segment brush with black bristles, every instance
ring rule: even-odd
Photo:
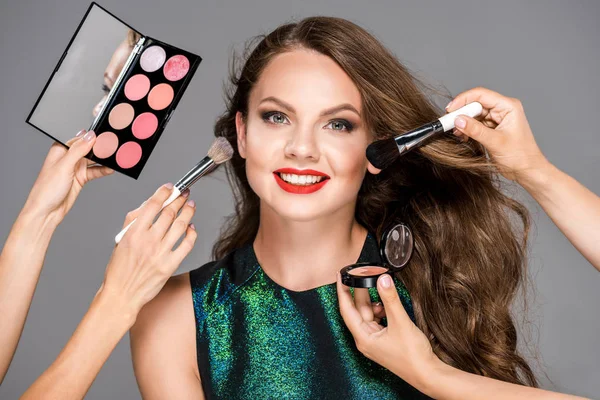
[[[400,156],[424,143],[429,138],[437,133],[449,131],[454,128],[454,120],[459,115],[466,115],[474,118],[482,113],[482,105],[478,102],[472,102],[456,110],[441,117],[433,122],[424,125],[410,131],[388,139],[379,140],[372,143],[366,148],[366,157],[373,166],[379,169],[387,168],[390,165]]]
[[[173,202],[176,198],[180,196],[182,192],[189,188],[202,177],[212,172],[221,164],[231,159],[234,151],[227,139],[223,137],[218,137],[213,143],[208,151],[208,155],[197,164],[176,183],[173,188],[170,196],[162,205],[161,210]],[[115,238],[115,242],[118,244],[131,225],[138,219],[136,218],[121,231]]]

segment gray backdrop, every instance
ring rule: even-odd
[[[345,17],[372,31],[409,67],[432,84],[446,86],[453,94],[480,85],[521,100],[540,147],[554,164],[599,194],[597,109],[600,102],[600,28],[600,4],[595,1],[438,1],[253,1],[128,1],[104,0],[100,4],[145,34],[200,54],[204,59],[138,181],[118,174],[89,185],[54,235],[18,350],[0,392],[0,398],[16,399],[55,358],[76,327],[103,278],[104,269],[126,212],[138,206],[162,183],[175,180],[205,154],[211,142],[213,122],[223,109],[222,90],[232,46],[238,49],[248,37],[271,30],[289,19],[319,14]],[[23,122],[89,4],[81,1],[3,0],[0,10],[0,120],[2,124],[2,143],[0,147],[0,239],[4,240],[29,191],[52,141]],[[539,363],[551,381],[541,376],[545,388],[594,397],[600,396],[600,346],[597,341],[600,324],[600,274],[578,253],[528,194],[522,190],[514,195],[526,202],[534,217],[530,257],[532,281],[536,289],[530,305],[530,337],[538,346]],[[200,204],[194,220],[200,234],[195,248],[179,269],[181,273],[206,262],[224,216],[233,211],[230,191],[222,171],[194,186],[191,196]],[[128,337],[124,338],[106,363],[88,394],[88,399],[139,398],[130,360]]]

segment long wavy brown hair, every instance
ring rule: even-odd
[[[517,332],[509,309],[526,277],[527,243],[530,221],[528,211],[523,205],[503,194],[500,177],[482,146],[474,142],[461,143],[447,134],[402,157],[378,175],[366,174],[358,195],[355,216],[358,222],[378,236],[393,221],[402,221],[410,226],[415,238],[415,250],[409,266],[397,274],[411,293],[417,325],[429,338],[434,351],[441,360],[462,370],[510,382],[538,386],[532,370],[517,350]],[[226,87],[226,111],[217,119],[214,136],[227,138],[236,151],[227,168],[227,176],[233,190],[236,211],[228,219],[213,249],[213,257],[217,259],[254,240],[259,225],[259,199],[248,184],[244,160],[237,151],[235,116],[238,110],[247,117],[250,92],[265,67],[274,56],[300,48],[311,49],[331,58],[347,73],[361,93],[364,122],[374,139],[387,138],[435,120],[445,113],[425,95],[425,85],[370,33],[350,21],[338,18],[318,16],[282,25],[267,35],[260,35],[248,43],[239,69],[234,53],[229,83]]]

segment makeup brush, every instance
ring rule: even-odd
[[[400,156],[424,143],[424,141],[437,133],[449,131],[454,128],[454,120],[459,115],[466,115],[474,118],[482,113],[482,105],[478,102],[472,102],[456,110],[441,117],[433,122],[423,125],[408,132],[394,137],[373,142],[366,148],[366,156],[373,166],[379,169],[383,169],[389,166]]]
[[[161,210],[173,202],[176,198],[180,196],[182,192],[189,188],[202,177],[212,172],[221,164],[231,159],[233,155],[233,149],[225,137],[218,137],[213,143],[208,151],[208,155],[197,164],[175,184],[169,197],[162,205]],[[137,219],[137,217],[121,231],[115,238],[115,242],[118,244],[124,235]]]

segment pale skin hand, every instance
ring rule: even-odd
[[[457,95],[446,110],[451,112],[473,101],[479,101],[483,107],[483,113],[479,118],[481,122],[467,116],[461,116],[467,122],[464,128],[456,127],[456,135],[476,140],[485,147],[501,174],[508,179],[518,182],[540,205],[556,225],[574,246],[594,267],[600,271],[600,204],[600,198],[571,177],[558,169],[545,158],[535,141],[522,105],[518,99],[507,97],[485,88],[475,88]]]
[[[104,280],[88,311],[65,347],[54,362],[32,385],[23,395],[21,399],[83,399],[104,363],[119,341],[133,325],[141,308],[159,292],[194,246],[197,235],[190,221],[195,212],[194,201],[187,201],[188,191],[163,210],[157,220],[153,223],[163,203],[170,195],[173,186],[164,185],[144,205],[128,214],[123,225],[127,226],[134,218],[138,219],[114,250],[106,269]],[[184,236],[180,244],[173,249],[180,237]]]
[[[87,183],[97,178],[111,174],[113,170],[104,166],[92,166],[93,162],[84,158],[95,144],[95,133],[81,130],[78,135],[67,142],[68,149],[60,143],[54,143],[51,147],[23,208],[11,229],[0,257],[0,320],[3,321],[0,331],[0,383],[3,381],[17,346],[40,274],[46,252],[53,232],[71,208],[82,189]]]
[[[385,274],[378,279],[377,289],[384,306],[388,324],[384,327],[374,320],[369,295],[366,289],[355,289],[354,299],[348,287],[342,284],[338,273],[337,288],[340,311],[345,323],[353,336],[358,350],[368,358],[386,368],[423,393],[433,398],[443,400],[498,399],[511,399],[519,398],[547,400],[556,399],[582,399],[579,397],[549,392],[544,390],[517,385],[465,372],[444,364],[433,352],[430,343],[422,331],[418,329],[406,313],[390,276]]]

